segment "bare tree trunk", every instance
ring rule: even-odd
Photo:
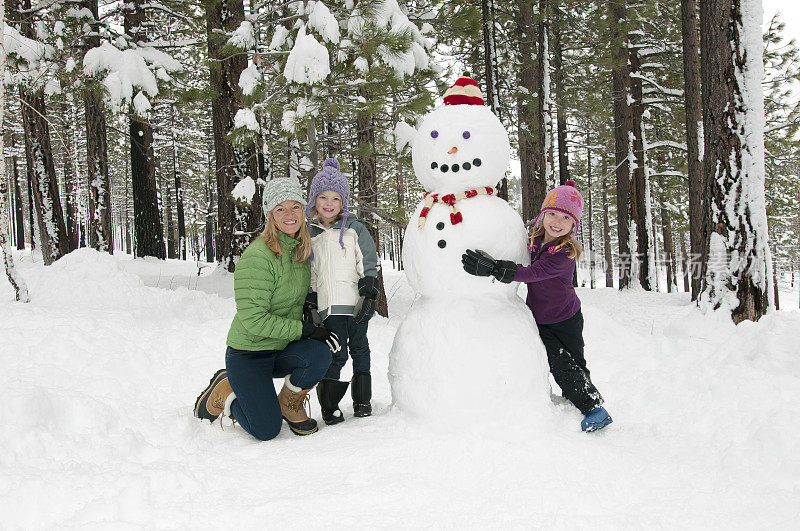
[[[236,30],[244,18],[244,5],[242,0],[209,0],[206,5],[208,51],[210,60],[210,82],[215,95],[212,101],[212,118],[216,167],[218,222],[219,232],[218,236],[217,259],[224,263],[229,272],[234,270],[235,260],[246,248],[261,225],[261,204],[259,187],[255,185],[256,193],[249,208],[234,202],[230,192],[243,179],[253,179],[257,174],[257,158],[253,147],[246,148],[236,147],[226,138],[233,128],[233,120],[238,109],[242,107],[241,90],[238,84],[240,75],[247,65],[246,54],[227,55],[223,47],[226,41],[224,34]]]
[[[639,71],[641,65],[636,40],[630,37],[629,57],[632,102],[631,109],[633,121],[633,153],[635,160],[635,166],[633,166],[630,199],[630,208],[631,220],[635,221],[637,242],[637,253],[635,258],[638,265],[639,281],[643,289],[649,291],[653,288],[651,284],[650,257],[651,248],[648,230],[648,217],[645,170],[646,162],[646,154],[644,150],[644,144],[643,121],[644,109],[642,89],[642,82]]]
[[[595,277],[595,269],[594,265],[595,259],[593,235],[592,216],[592,177],[591,154],[591,150],[588,148],[589,144],[589,136],[587,133],[587,189],[588,195],[587,206],[588,210],[585,216],[586,217],[588,232],[589,250],[590,284],[590,288],[594,290],[596,286]]]
[[[681,234],[680,240],[682,259],[683,276],[684,290],[686,292],[691,292],[690,281],[690,269],[692,269],[690,266],[692,262],[688,259],[686,247],[685,236]]]
[[[690,260],[694,262],[699,261],[703,246],[703,207],[702,203],[704,186],[703,155],[700,151],[700,138],[702,126],[701,109],[701,95],[699,61],[699,43],[697,28],[697,0],[681,0],[684,85],[685,113],[689,192],[689,219],[694,220],[689,226],[690,234]],[[696,275],[691,278],[691,298],[696,301],[701,287],[701,277]]]
[[[606,267],[606,287],[613,287],[613,273],[614,269],[613,264],[613,258],[611,250],[611,235],[609,217],[609,212],[607,194],[607,187],[606,180],[604,177],[602,185],[603,219],[603,230],[604,256]]]
[[[706,0],[700,5],[703,114],[705,140],[704,171],[706,176],[704,204],[705,208],[703,267],[703,288],[700,299],[711,308],[729,310],[734,324],[746,320],[758,320],[772,305],[771,296],[772,266],[767,241],[767,222],[764,198],[763,92],[760,83],[763,65],[760,18],[760,0]]]
[[[671,218],[665,204],[663,180],[660,179],[658,196],[661,220],[664,249],[664,253],[666,265],[667,292],[671,294],[674,285],[677,290],[675,271],[676,265],[674,253],[674,246],[672,234]]]
[[[10,133],[12,155],[11,159],[12,165],[12,173],[14,188],[13,192],[15,200],[15,217],[16,239],[16,245],[18,250],[25,250],[24,217],[24,209],[22,199],[18,166],[18,156],[14,144],[14,133]]]
[[[501,120],[497,63],[495,43],[495,15],[494,0],[481,0],[482,26],[484,50],[484,72],[486,83],[486,93],[488,102],[493,113]],[[498,187],[497,195],[503,199],[508,200],[508,184],[507,179],[504,175]]]
[[[171,129],[173,153],[173,165],[172,169],[175,188],[178,231],[178,259],[187,260],[185,218],[184,209],[183,192],[180,175],[177,170],[177,161],[178,157],[175,133],[175,112],[174,105],[170,105],[172,127]]]
[[[633,134],[633,114],[629,102],[632,97],[628,47],[627,15],[626,0],[611,0],[609,5],[612,35],[612,70],[614,113],[616,175],[617,187],[617,226],[619,249],[619,289],[625,289],[631,287],[631,269],[633,258],[631,248],[629,211],[630,207],[632,170],[630,156],[633,150],[631,138]]]
[[[66,217],[65,222],[68,237],[70,241],[70,245],[73,249],[78,248],[79,237],[78,206],[78,178],[74,171],[75,166],[70,156],[68,149],[62,149],[63,180],[65,199],[65,211]],[[65,118],[63,121],[62,133],[65,140],[69,139],[69,145],[74,146],[74,130],[73,125],[74,121],[73,106],[65,102],[61,107]]]
[[[520,89],[517,93],[517,106],[519,126],[519,155],[521,167],[522,211],[523,218],[526,223],[534,220],[544,200],[546,192],[546,182],[543,177],[544,171],[544,146],[540,143],[541,115],[538,111],[536,94],[538,94],[540,83],[536,57],[533,52],[537,49],[537,16],[534,12],[533,2],[521,0],[518,2],[517,37],[521,63],[518,72],[518,82]]]
[[[563,185],[569,178],[567,138],[566,111],[564,88],[563,55],[562,49],[563,15],[558,0],[551,0],[553,4],[552,10],[554,18],[552,27],[553,41],[553,76],[556,107],[559,178],[559,183]],[[595,280],[592,275],[592,288]]]
[[[26,284],[15,268],[11,248],[7,239],[8,220],[5,207],[6,195],[11,190],[6,190],[5,183],[6,168],[4,147],[5,135],[0,131],[0,251],[3,255],[5,272],[15,292],[15,300],[23,302],[30,302]],[[3,81],[5,77],[6,57],[4,37],[5,31],[5,9],[4,0],[0,0],[0,22],[0,125],[5,124],[5,85]],[[17,177],[15,168],[15,183]]]
[[[113,233],[113,227],[111,219],[111,194],[108,163],[106,121],[102,98],[100,94],[94,91],[87,91],[84,97],[84,101],[87,137],[87,156],[89,203],[89,244],[92,248],[112,254],[114,250]],[[91,12],[95,20],[99,19],[98,12],[98,0],[83,0],[82,5]],[[99,35],[92,35],[86,38],[85,51],[101,45]]]
[[[373,213],[377,208],[377,169],[375,155],[375,125],[371,115],[362,110],[357,112],[356,117],[357,152],[359,153],[357,161],[358,191],[358,198],[361,218],[372,236],[377,250],[379,246],[379,231],[373,220]],[[388,303],[385,292],[383,280],[382,269],[378,266],[378,275],[379,293],[376,302],[376,312],[383,317],[388,317]],[[370,101],[370,95],[365,88],[360,88],[359,93],[366,101]]]

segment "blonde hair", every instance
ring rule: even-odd
[[[582,253],[582,247],[578,241],[570,233],[558,237],[553,240],[555,242],[553,246],[557,250],[561,248],[569,248],[569,252],[568,257],[577,261],[580,257]],[[535,229],[530,238],[531,242],[532,242],[534,238],[541,236],[545,233],[545,228],[541,225]]]
[[[311,238],[304,215],[301,219],[301,224],[299,229],[295,236],[300,242],[294,249],[294,255],[293,259],[295,262],[306,263],[311,255],[312,247]],[[261,235],[264,239],[268,247],[278,256],[282,256],[282,250],[279,239],[279,231],[273,217],[273,211],[267,213],[265,227]]]

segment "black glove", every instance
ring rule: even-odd
[[[303,316],[302,320],[305,322],[314,323],[315,321],[313,314],[318,310],[317,293],[313,291],[309,291],[305,300],[303,307]]]
[[[370,276],[366,276],[359,279],[358,283],[358,287],[359,295],[367,298],[376,299],[378,295],[379,289],[377,277]]]
[[[354,315],[354,323],[359,324],[367,321],[375,314],[376,299],[379,291],[377,277],[366,276],[358,280],[358,286],[359,294],[361,298],[355,308]]]
[[[367,321],[374,315],[375,311],[376,302],[374,298],[362,297],[361,298],[355,308],[354,313],[354,323],[359,324]]]
[[[328,346],[332,353],[338,352],[341,348],[341,344],[337,334],[323,327],[319,327],[307,322],[303,322],[302,338],[310,338],[324,343]]]
[[[479,250],[475,251],[468,249],[462,256],[462,264],[465,271],[470,274],[477,276],[493,276],[499,281],[503,283],[508,283],[512,282],[517,270],[517,264],[512,261],[502,260],[496,260],[484,252]]]

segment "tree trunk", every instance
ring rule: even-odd
[[[13,192],[15,201],[15,212],[16,244],[18,250],[25,250],[24,217],[24,210],[19,179],[18,160],[18,156],[14,144],[14,135],[12,131],[10,136],[11,140],[11,147],[12,155],[11,159],[12,165],[12,174],[14,188]]]
[[[569,178],[566,115],[566,107],[564,89],[563,54],[562,50],[563,14],[558,0],[551,0],[553,4],[552,10],[554,18],[552,27],[553,41],[553,75],[557,121],[558,166],[559,170],[559,183],[563,185]],[[592,287],[594,287],[594,279],[592,275]]]
[[[5,272],[15,292],[16,301],[28,302],[29,298],[26,284],[15,268],[11,248],[7,239],[8,219],[6,215],[5,202],[6,194],[11,192],[5,189],[5,177],[6,173],[5,158],[5,134],[0,131],[0,206],[0,245],[0,251],[3,255]],[[5,19],[0,22],[0,125],[5,124],[5,84],[1,81],[5,79],[6,56],[4,39],[5,29]],[[0,16],[5,17],[5,11],[4,0],[0,0]],[[14,171],[15,183],[18,183],[15,166]]]
[[[522,207],[523,220],[527,223],[535,219],[546,195],[546,182],[543,177],[544,173],[544,148],[540,141],[540,131],[543,127],[541,116],[537,109],[537,98],[540,82],[536,56],[532,52],[536,50],[537,39],[536,35],[538,15],[534,13],[534,5],[531,1],[520,0],[518,4],[517,25],[517,37],[521,63],[518,72],[518,84],[520,89],[517,93],[517,107],[519,126],[518,146],[521,169]]]
[[[365,111],[361,110],[356,113],[357,152],[358,156],[356,168],[358,180],[358,197],[360,216],[373,238],[377,250],[379,246],[379,235],[378,228],[373,220],[373,214],[377,208],[377,170],[375,154],[375,127],[373,117]],[[376,312],[383,317],[388,317],[388,303],[385,292],[382,271],[379,261],[378,276],[379,293],[376,302]],[[363,86],[357,93],[367,101],[371,101],[369,92]]]
[[[611,248],[611,235],[609,217],[609,212],[607,194],[607,187],[606,180],[604,177],[602,184],[603,221],[603,234],[604,256],[606,267],[605,275],[606,279],[606,287],[613,287],[614,274],[613,259]]]
[[[589,144],[589,137],[587,133],[587,191],[588,195],[586,216],[588,232],[589,252],[590,284],[590,288],[594,290],[596,286],[595,275],[595,259],[593,235],[592,216],[592,177],[591,154],[591,150],[588,148]]]
[[[690,236],[690,261],[698,262],[702,253],[703,243],[703,222],[704,218],[702,200],[704,191],[703,155],[700,151],[700,133],[702,128],[700,75],[699,66],[699,48],[697,26],[697,0],[681,0],[685,114],[689,192],[689,219],[694,221],[689,224]],[[691,298],[696,301],[701,287],[701,277],[695,274],[691,279]]]
[[[629,210],[631,199],[631,190],[632,168],[630,159],[633,149],[631,138],[633,134],[633,113],[629,103],[631,96],[631,80],[628,54],[626,0],[610,0],[610,12],[612,36],[612,68],[616,172],[617,192],[617,226],[619,249],[619,289],[625,289],[631,287],[631,267],[633,258],[631,247]]]
[[[102,98],[97,91],[86,91],[84,100],[86,127],[88,180],[89,200],[89,244],[92,248],[112,254],[114,249],[113,234],[113,227],[111,219],[111,194],[108,163],[106,121]],[[98,17],[98,0],[83,0],[82,6],[90,11],[97,21]],[[84,51],[100,46],[100,35],[90,35],[86,40]]]
[[[686,247],[685,236],[681,234],[680,240],[682,260],[684,291],[689,292],[691,291],[690,282],[690,268],[691,262],[688,257]],[[699,279],[699,273],[697,276]]]
[[[73,249],[78,248],[79,237],[78,206],[78,195],[79,191],[78,178],[74,171],[75,165],[70,155],[69,151],[65,147],[62,151],[63,179],[65,202],[65,222],[68,237],[70,241],[70,245]],[[74,108],[72,104],[64,103],[61,108],[64,115],[62,132],[65,143],[68,139],[70,148],[75,145],[74,138],[74,130],[73,125],[75,121]]]
[[[704,134],[705,209],[703,267],[703,287],[700,298],[709,307],[731,312],[731,317],[735,324],[745,320],[758,320],[770,308],[772,267],[767,242],[767,223],[764,194],[763,95],[761,85],[763,73],[763,44],[761,38],[760,0],[706,0],[700,5],[703,114]]]
[[[158,204],[158,194],[155,170],[155,162],[153,146],[153,127],[142,117],[137,116],[132,107],[130,111],[129,125],[131,156],[131,173],[134,208],[134,253],[136,257],[150,256],[165,259],[164,234]],[[124,27],[127,34],[136,42],[145,42],[147,38],[145,27],[146,19],[144,0],[133,0],[124,12]]]
[[[168,183],[166,186],[165,214],[167,231],[166,229],[167,258],[174,259],[178,257],[178,253],[175,238],[175,229],[173,220],[172,205],[172,191],[170,186]]]
[[[486,91],[487,101],[493,113],[501,120],[498,74],[495,41],[495,15],[494,0],[481,0],[482,27],[484,50],[484,74],[486,85]],[[504,175],[498,187],[497,195],[503,199],[508,200],[508,184],[506,176]]]
[[[651,250],[648,228],[651,224],[648,219],[646,173],[646,154],[644,148],[644,140],[643,121],[644,109],[642,87],[642,82],[639,72],[641,65],[635,37],[630,37],[629,58],[632,102],[631,109],[633,120],[633,154],[635,159],[632,174],[630,201],[630,210],[631,220],[635,223],[637,242],[637,252],[634,258],[638,266],[639,281],[643,289],[649,291],[654,287],[651,281]]]
[[[673,292],[673,287],[677,288],[675,269],[676,264],[674,253],[674,246],[672,234],[671,218],[665,204],[664,192],[665,186],[662,179],[659,179],[659,191],[658,196],[661,220],[662,232],[664,248],[664,254],[666,265],[667,291],[669,293]]]
[[[172,169],[175,187],[178,230],[178,259],[187,260],[185,218],[184,209],[183,192],[180,175],[177,170],[177,160],[178,158],[175,134],[175,115],[174,104],[170,108],[171,112],[173,156],[173,165]]]
[[[226,138],[233,128],[233,120],[238,109],[242,107],[241,90],[238,85],[240,74],[247,66],[247,56],[241,53],[228,55],[223,48],[226,41],[224,35],[237,29],[244,18],[244,5],[242,0],[206,0],[207,39],[210,64],[210,81],[214,96],[212,100],[212,117],[216,171],[218,219],[218,235],[217,258],[231,273],[235,267],[235,261],[247,247],[261,225],[261,204],[259,187],[255,185],[256,193],[250,207],[234,202],[230,192],[243,179],[253,179],[257,174],[257,158],[253,147],[244,148],[236,147]]]

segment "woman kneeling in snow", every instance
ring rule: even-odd
[[[296,435],[308,435],[318,430],[316,421],[308,417],[304,408],[309,392],[325,374],[332,360],[332,354],[341,348],[336,333],[300,320],[310,283],[309,257],[311,253],[311,241],[304,215],[305,200],[298,179],[276,178],[266,183],[262,201],[266,222],[265,230],[245,251],[237,263],[234,275],[234,290],[237,311],[227,336],[226,367],[215,374],[195,403],[195,416],[212,422],[221,416],[229,416],[257,439],[268,440],[278,436],[283,418]],[[285,376],[284,386],[277,396],[271,379]]]

